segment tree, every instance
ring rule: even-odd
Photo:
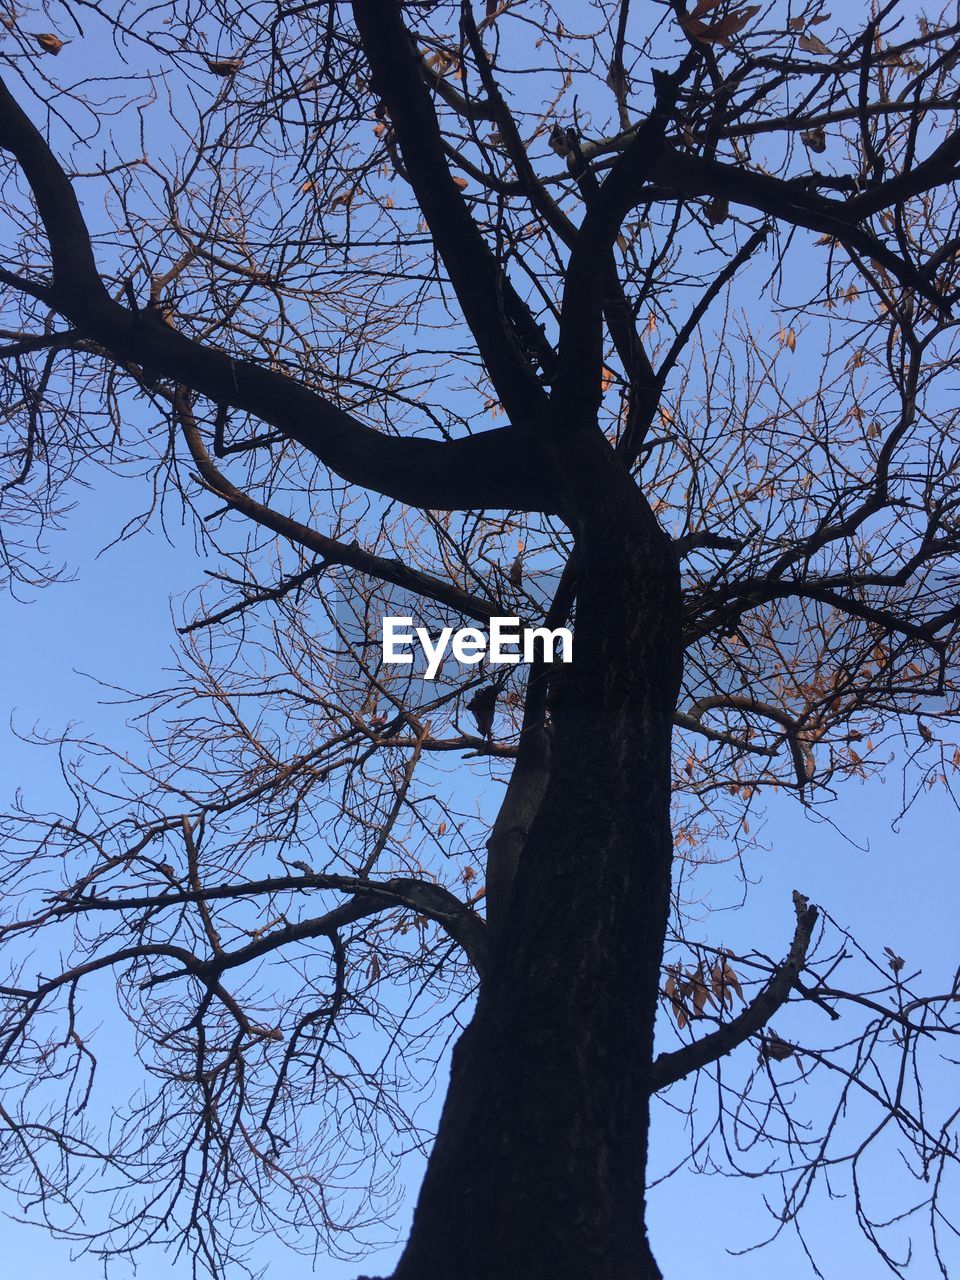
[[[5,1177],[49,1221],[74,1233],[84,1188],[117,1191],[92,1246],[107,1255],[181,1237],[213,1274],[240,1262],[245,1221],[333,1237],[364,1213],[382,1185],[384,1133],[412,1131],[404,1090],[433,1046],[456,1033],[449,1086],[407,1247],[394,1278],[658,1277],[643,1213],[650,1096],[694,1108],[689,1081],[714,1076],[715,1134],[732,1119],[764,1149],[761,1169],[784,1180],[783,1223],[795,1219],[816,1180],[849,1170],[862,1226],[897,1270],[856,1178],[868,1151],[895,1135],[919,1180],[938,1249],[957,1128],[921,1105],[923,1059],[956,1030],[957,983],[915,991],[897,954],[870,958],[799,892],[783,960],[729,953],[692,928],[671,869],[750,851],[750,813],[773,790],[814,807],[845,781],[885,768],[897,740],[910,794],[952,779],[960,753],[947,738],[956,718],[958,487],[951,376],[957,357],[960,21],[893,2],[853,15],[807,5],[595,5],[400,3],[245,5],[92,6],[6,20],[0,138],[4,161],[5,560],[11,584],[48,581],[43,532],[101,467],[148,476],[150,520],[185,521],[218,567],[184,614],[179,680],[145,701],[140,762],[91,744],[59,742],[76,808],[52,817],[18,806],[7,819],[2,1049]],[[575,630],[572,664],[445,668],[436,684],[380,660],[381,618],[399,612],[432,627],[504,615]],[[145,1088],[103,1133],[87,1117],[99,1083],[88,992],[105,975],[136,1032]],[[811,1077],[835,1093],[820,1128],[797,1119]],[[836,1142],[845,1109],[877,1108],[853,1148]],[[654,1053],[657,1008],[680,1042]]]

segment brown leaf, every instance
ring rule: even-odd
[[[742,1002],[745,1002],[743,991],[738,977],[730,966],[728,961],[724,959],[723,978],[724,984],[732,989],[737,995]]]
[[[739,33],[760,10],[760,5],[752,5],[732,11],[717,23],[710,24],[700,21],[697,11],[706,12],[716,6],[711,3],[705,8],[699,4],[695,10],[679,18],[681,25],[690,37],[702,43],[713,43],[728,44],[733,36]]]
[[[706,207],[706,215],[711,226],[716,226],[721,224],[726,221],[729,215],[729,202],[726,198],[720,197],[715,197],[710,201]]]
[[[56,35],[52,33],[35,34],[35,40],[42,50],[53,55],[58,55],[61,50],[67,42],[61,39]]]
[[[548,139],[549,147],[558,155],[565,158],[573,148],[573,139],[568,135],[568,131],[555,122],[552,126]]]
[[[718,7],[724,0],[700,0],[686,17],[697,19],[701,18],[707,13]]]
[[[829,48],[818,36],[804,34],[799,37],[798,42],[798,47],[805,52],[813,54],[826,55],[832,53]]]
[[[453,179],[454,184],[462,191],[466,189],[469,185],[468,180],[460,176],[454,176]]]
[[[328,207],[330,211],[335,210],[340,207],[349,208],[357,193],[357,188],[351,188],[340,192],[334,195],[331,199]]]
[[[795,1048],[783,1039],[771,1028],[763,1039],[760,1052],[762,1060],[767,1061],[773,1060],[778,1061],[783,1061],[793,1056],[795,1052]]]
[[[662,993],[670,1002],[678,1028],[682,1029],[686,1024],[688,1020],[683,1001],[683,991],[678,987],[677,978],[677,969],[671,967]]]
[[[826,137],[824,129],[819,126],[803,131],[799,135],[804,145],[811,151],[818,154],[822,154],[826,148]]]
[[[210,71],[223,78],[229,78],[236,74],[241,68],[243,63],[243,59],[238,57],[230,57],[222,59],[216,59],[206,58],[207,65]]]
[[[478,689],[467,704],[467,709],[472,712],[479,732],[483,737],[489,737],[492,731],[495,709],[499,691],[497,685],[488,685]]]
[[[706,982],[702,962],[692,974],[692,992],[694,1016],[701,1017],[708,1001],[714,1004],[718,1002]]]

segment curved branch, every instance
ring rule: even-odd
[[[254,939],[247,945],[203,961],[178,946],[128,948],[113,957],[118,963],[142,954],[158,954],[178,960],[185,969],[161,975],[162,982],[188,971],[202,977],[241,966],[285,944],[327,935],[344,925],[399,906],[406,907],[436,922],[461,946],[478,973],[482,974],[486,956],[486,922],[452,893],[439,885],[404,876],[378,882],[359,877],[307,872],[301,874],[270,877],[255,881],[209,887],[164,890],[161,894],[110,898],[89,896],[57,901],[48,914],[57,919],[96,912],[141,910],[153,913],[174,906],[254,897],[286,891],[333,890],[351,894],[351,898],[323,915],[295,922]],[[70,972],[78,977],[112,963],[108,958],[100,958]],[[43,993],[57,985],[55,979],[41,987]]]
[[[203,445],[201,434],[188,399],[181,388],[174,396],[174,411],[193,459],[204,483],[233,509],[298,545],[305,547],[322,557],[325,563],[354,568],[370,576],[411,591],[423,597],[451,606],[467,616],[486,622],[497,612],[497,606],[442,580],[412,568],[400,560],[384,558],[367,551],[358,545],[342,543],[264,505],[236,487],[216,467]]]
[[[300,443],[345,480],[415,506],[451,510],[482,507],[524,510],[556,510],[547,481],[548,470],[531,428],[511,426],[450,442],[390,437],[368,427],[311,388],[283,374],[194,341],[147,312],[130,311],[112,298],[98,272],[88,231],[73,186],[41,135],[0,81],[0,148],[13,154],[29,184],[50,245],[54,282],[42,297],[79,330],[118,359],[190,387],[214,401],[252,414]],[[24,291],[37,296],[37,287],[24,285]]]
[[[684,715],[685,728],[699,728],[703,716],[707,711],[722,708],[749,711],[774,721],[782,727],[790,748],[798,784],[801,789],[815,776],[815,758],[808,744],[803,738],[794,719],[781,708],[748,695],[716,694],[701,699],[691,705]]]
[[[767,985],[735,1019],[691,1044],[673,1052],[661,1054],[654,1061],[651,1070],[650,1093],[655,1093],[691,1073],[725,1056],[765,1026],[769,1020],[787,1000],[805,961],[818,915],[817,907],[808,905],[807,899],[795,891],[793,895],[797,921],[793,939],[786,958],[775,970]]]

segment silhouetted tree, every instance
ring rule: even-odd
[[[944,1221],[957,1124],[921,1104],[924,1060],[955,1027],[956,979],[917,993],[897,953],[870,958],[799,893],[783,961],[729,953],[692,928],[671,868],[750,851],[750,814],[771,788],[811,807],[886,764],[900,740],[908,792],[953,783],[960,492],[954,390],[960,274],[958,18],[893,2],[828,15],[811,3],[488,3],[220,3],[9,9],[2,50],[4,468],[3,547],[12,584],[47,581],[43,534],[101,467],[149,477],[149,520],[188,519],[215,570],[183,616],[180,678],[143,704],[144,752],[137,762],[93,744],[59,742],[76,806],[52,817],[16,807],[5,830],[2,1172],[36,1213],[78,1239],[96,1189],[116,1192],[91,1245],[106,1256],[173,1239],[216,1274],[240,1263],[249,1226],[334,1239],[369,1220],[393,1174],[388,1135],[417,1131],[409,1100],[455,1031],[450,1082],[398,1280],[658,1277],[644,1216],[649,1099],[662,1091],[701,1128],[689,1152],[780,1179],[790,1223],[819,1179],[851,1174],[859,1221],[895,1270],[858,1175],[870,1151],[889,1140],[906,1152],[936,1237]],[[379,622],[392,612],[434,627],[506,615],[576,630],[571,665],[445,668],[436,684],[380,661]],[[106,989],[133,1024],[144,1089],[99,1126],[95,1021]],[[680,1041],[654,1051],[657,1007]],[[688,1081],[714,1077],[710,1104]]]

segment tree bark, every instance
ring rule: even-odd
[[[661,1276],[646,1239],[644,1206],[649,1084],[660,965],[669,905],[672,840],[670,826],[670,739],[680,675],[680,589],[676,558],[644,500],[608,452],[579,442],[585,453],[572,502],[580,568],[573,664],[558,670],[551,705],[554,727],[549,783],[519,861],[515,885],[472,1021],[455,1048],[449,1090],[408,1242],[394,1280],[652,1280]]]

